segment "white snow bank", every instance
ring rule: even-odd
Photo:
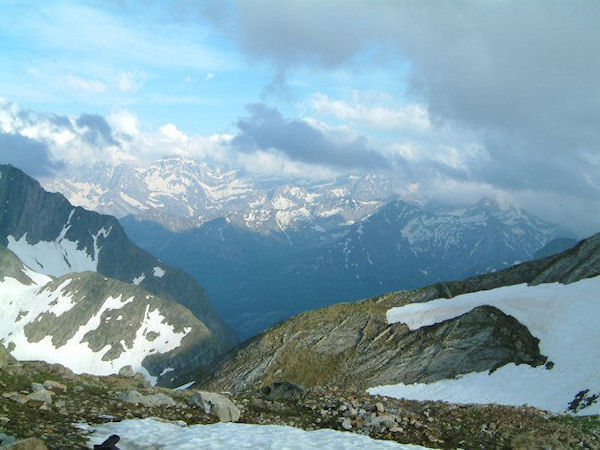
[[[111,435],[116,434],[122,438],[117,446],[123,450],[147,450],[167,448],[184,450],[207,449],[215,450],[246,449],[281,449],[292,450],[317,449],[322,450],[333,449],[385,449],[412,450],[427,449],[421,446],[402,444],[390,441],[375,440],[362,435],[331,430],[306,431],[288,426],[239,424],[235,423],[220,423],[208,425],[196,425],[184,427],[150,418],[138,420],[135,419],[90,426],[94,431],[90,439],[89,445],[99,444]]]
[[[528,328],[531,334],[540,339],[540,352],[555,364],[550,371],[543,367],[533,368],[527,365],[508,364],[492,373],[471,373],[458,378],[427,384],[401,384],[369,388],[368,393],[420,400],[442,400],[457,403],[493,403],[511,405],[527,404],[556,412],[565,412],[569,403],[579,391],[590,389],[589,395],[600,393],[600,329],[597,322],[600,315],[600,276],[566,285],[551,283],[536,286],[518,285],[461,295],[450,299],[439,299],[390,309],[387,314],[389,323],[403,322],[413,330],[457,317],[480,305],[491,305],[514,317]],[[600,401],[582,410],[579,414],[600,414]]]
[[[158,266],[153,268],[153,274],[155,277],[162,278],[165,274],[166,273],[165,270]]]

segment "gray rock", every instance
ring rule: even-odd
[[[43,387],[50,390],[57,390],[65,392],[67,390],[67,386],[61,383],[51,380],[45,380],[43,384]]]
[[[46,403],[52,403],[52,395],[55,395],[51,392],[43,388],[42,389],[34,392],[30,394],[25,397],[26,401],[38,401]]]
[[[263,397],[269,400],[285,400],[302,398],[305,394],[305,390],[300,386],[290,382],[285,381],[283,382],[276,382],[270,385],[264,386],[261,390]]]
[[[342,428],[346,430],[351,430],[352,428],[352,423],[350,419],[348,418],[344,418],[341,424]]]
[[[40,439],[36,438],[29,438],[10,444],[6,446],[0,446],[0,450],[48,450],[48,448],[44,442]]]
[[[121,368],[118,372],[119,376],[131,378],[135,376],[136,374],[133,369],[131,365],[126,365]]]
[[[45,388],[42,384],[33,382],[31,384],[31,388],[33,392],[35,392],[40,391],[45,389]]]
[[[128,390],[123,392],[119,395],[119,399],[125,403],[138,404],[148,407],[171,406],[175,406],[176,402],[172,398],[165,394],[161,393],[152,394],[148,395],[144,395],[135,390]]]
[[[238,420],[241,414],[239,408],[228,398],[220,394],[209,392],[199,391],[187,401],[189,405],[203,408],[206,413],[217,417],[222,422],[234,422]]]

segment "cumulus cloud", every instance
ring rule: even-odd
[[[0,164],[10,164],[24,171],[33,176],[47,176],[52,174],[57,170],[62,168],[64,164],[52,160],[48,148],[45,144],[17,134],[0,132]]]
[[[315,122],[299,119],[292,119],[284,118],[280,112],[263,104],[252,104],[247,106],[249,116],[241,119],[236,123],[239,130],[232,143],[236,148],[244,152],[269,151],[275,151],[283,153],[293,160],[306,163],[345,168],[352,168],[373,169],[384,168],[388,166],[386,159],[369,147],[367,139],[344,130],[315,126]]]

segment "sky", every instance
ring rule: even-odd
[[[12,162],[37,177],[50,176],[98,161],[139,165],[167,155],[181,155],[260,174],[275,174],[296,178],[326,178],[347,173],[386,172],[416,187],[425,198],[454,204],[469,203],[486,194],[507,200],[570,229],[580,236],[600,231],[600,26],[600,2],[579,0],[461,0],[445,2],[427,0],[359,1],[348,0],[228,1],[43,1],[0,0],[0,162]]]

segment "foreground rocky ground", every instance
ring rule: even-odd
[[[99,377],[75,374],[61,366],[37,362],[0,361],[0,434],[5,443],[29,437],[39,438],[51,449],[86,448],[86,431],[76,427],[78,423],[94,424],[131,418],[157,417],[182,425],[213,423],[220,420],[236,420],[240,422],[259,424],[283,424],[305,429],[329,428],[366,434],[372,437],[422,445],[435,448],[541,448],[550,449],[573,448],[600,448],[600,419],[596,417],[572,417],[552,414],[528,407],[509,407],[489,405],[456,405],[438,402],[419,402],[370,396],[361,391],[352,391],[335,388],[313,388],[306,390],[288,383],[276,384],[254,391],[250,390],[230,397],[232,402],[208,399],[194,390],[174,390],[150,387],[141,376],[125,373],[120,376]]]

